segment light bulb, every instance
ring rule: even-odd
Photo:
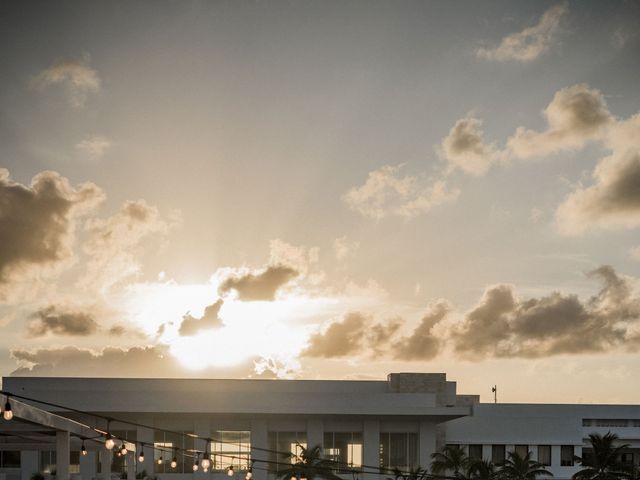
[[[208,472],[208,468],[204,468],[203,466],[203,472],[206,473]]]
[[[249,470],[246,472],[245,479],[246,480],[251,480],[252,478],[252,472],[253,471]]]
[[[208,470],[209,466],[210,468],[211,463],[209,458],[203,458],[201,465],[203,469],[204,470]]]
[[[157,461],[157,464],[160,465],[163,463],[163,459],[161,455]]]
[[[197,459],[194,463],[193,467],[192,467],[194,472],[198,470],[199,466]]]
[[[114,448],[115,444],[115,442],[112,436],[110,435],[108,435],[106,440],[105,441],[105,448],[109,449],[107,450],[111,450]]]
[[[174,457],[171,462],[170,466],[175,469],[177,466],[177,459],[178,458]]]
[[[227,474],[230,478],[231,477],[234,475],[234,470],[232,465],[228,467]]]
[[[292,475],[290,480],[297,480],[297,477],[294,475]]]
[[[123,456],[127,455],[128,451],[128,450],[125,445],[123,442],[123,444],[120,452]]]
[[[8,421],[12,419],[13,418],[13,414],[12,410],[11,405],[8,399],[7,400],[5,406],[5,408],[3,414],[3,418]]]
[[[122,454],[120,450],[117,451],[117,456],[120,457],[122,456]]]
[[[144,461],[144,452],[142,449],[138,458],[138,461],[141,463],[145,462]]]

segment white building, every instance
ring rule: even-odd
[[[378,467],[407,469],[430,464],[432,452],[448,443],[466,447],[470,456],[488,458],[499,464],[510,451],[532,451],[534,458],[548,465],[556,478],[569,478],[579,468],[573,465],[573,455],[581,455],[588,433],[613,431],[630,447],[622,460],[638,463],[640,455],[640,406],[505,404],[479,404],[478,396],[457,394],[455,382],[447,381],[444,374],[397,374],[389,374],[387,381],[248,380],[62,378],[4,377],[3,390],[15,395],[15,402],[27,397],[94,414],[101,417],[34,404],[46,410],[73,419],[81,425],[106,431],[127,442],[130,452],[122,458],[104,447],[104,437],[84,441],[89,454],[80,456],[81,440],[73,432],[55,443],[20,439],[0,421],[0,473],[8,480],[28,480],[33,472],[58,469],[59,480],[67,470],[63,457],[58,461],[56,451],[70,452],[69,472],[83,480],[108,479],[122,474],[130,478],[143,471],[164,480],[200,479],[227,480],[227,468],[233,465],[236,477],[244,479],[244,471],[253,465],[253,480],[273,479],[288,461],[280,452],[298,453],[296,445],[321,445],[326,456],[340,462],[345,478],[371,480],[390,477],[374,473]],[[193,471],[194,451],[206,452],[212,463],[210,472]],[[145,454],[143,462],[137,460],[141,445]],[[173,469],[169,462],[175,455],[178,464]]]

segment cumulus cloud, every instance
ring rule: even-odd
[[[89,135],[81,141],[76,144],[76,149],[80,152],[87,155],[91,159],[96,160],[101,158],[112,145],[111,140],[104,136],[100,135]]]
[[[543,112],[548,125],[546,130],[539,132],[519,127],[511,138],[506,141],[510,156],[517,158],[525,158],[550,154],[563,150],[581,149],[588,141],[602,138],[613,118],[609,111],[605,100],[601,92],[583,83],[560,89]]]
[[[280,239],[275,239],[270,241],[270,252],[269,265],[276,266],[287,266],[297,271],[299,275],[306,276],[319,261],[319,249],[315,247],[296,246],[284,241]]]
[[[28,332],[31,337],[39,337],[44,336],[49,333],[56,335],[77,336],[88,336],[98,331],[98,324],[91,313],[78,309],[74,309],[68,306],[52,305],[39,310],[32,315],[33,320],[28,324]]]
[[[444,203],[454,201],[459,195],[459,190],[450,190],[444,180],[438,180],[430,182],[420,176],[406,175],[402,177],[399,173],[403,165],[387,165],[369,173],[366,182],[361,186],[351,188],[343,197],[343,201],[354,211],[366,217],[378,220],[391,216],[398,216],[406,218],[411,218],[429,211],[434,207]]]
[[[627,120],[618,122],[611,126],[607,135],[606,146],[612,150],[612,154],[600,160],[592,174],[593,183],[588,186],[578,185],[564,200],[556,211],[556,221],[560,232],[566,234],[580,234],[590,229],[606,229],[640,227],[640,114]]]
[[[32,281],[42,275],[60,268],[73,257],[72,248],[75,238],[75,220],[93,208],[104,198],[102,191],[93,183],[85,183],[73,188],[67,179],[54,172],[46,171],[34,176],[29,186],[23,185],[10,179],[9,170],[0,168],[0,258],[0,301],[9,301],[25,293],[26,282]],[[28,288],[33,293],[34,285],[29,283]]]
[[[503,38],[499,44],[492,48],[479,48],[476,52],[477,57],[484,60],[503,62],[508,61],[516,61],[524,63],[535,60],[550,49],[554,43],[560,28],[563,17],[568,14],[569,10],[566,3],[555,5],[544,12],[537,24],[526,28],[521,31],[510,34]]]
[[[79,282],[81,286],[93,286],[103,289],[107,289],[128,277],[137,274],[140,270],[140,266],[136,258],[135,249],[144,239],[153,235],[166,233],[172,224],[161,217],[156,207],[150,206],[143,200],[125,202],[117,213],[106,219],[91,219],[86,222],[85,227],[87,238],[82,246],[83,252],[89,256],[87,263],[86,272]]]
[[[216,302],[206,307],[202,316],[199,318],[194,317],[188,313],[184,315],[179,328],[179,334],[183,336],[189,336],[197,334],[201,330],[211,329],[221,327],[223,323],[219,316],[220,309],[224,303],[222,299],[218,299]]]
[[[296,269],[283,265],[272,265],[261,271],[259,273],[249,272],[242,274],[230,276],[221,282],[218,289],[219,294],[223,295],[233,290],[237,292],[238,299],[248,301],[274,301],[278,290],[292,280],[298,277],[299,273]]]
[[[484,175],[495,161],[499,160],[500,153],[493,144],[488,144],[484,142],[482,127],[482,120],[468,116],[457,121],[448,134],[442,141],[440,147],[440,154],[444,158],[454,167],[461,169],[463,172],[474,175]]]
[[[326,358],[341,357],[359,353],[362,345],[366,325],[368,321],[368,317],[358,312],[349,312],[342,320],[331,323],[327,329],[323,332],[319,332],[312,335],[309,340],[309,344],[303,355],[311,357],[322,357]]]
[[[427,313],[410,335],[402,338],[393,346],[393,358],[400,360],[414,361],[421,360],[430,360],[437,356],[440,351],[443,342],[442,338],[435,335],[434,328],[446,318],[450,311],[450,307],[448,303],[444,301],[438,301],[429,305]]]
[[[135,347],[127,349],[108,347],[100,350],[84,349],[70,346],[61,348],[45,348],[33,350],[21,349],[11,349],[11,356],[20,366],[10,375],[27,376],[79,376],[168,378],[201,377],[214,378],[240,378],[249,377],[274,378],[277,374],[272,370],[281,367],[277,364],[257,358],[232,367],[209,368],[203,371],[195,371],[184,368],[169,352],[168,347],[161,345]]]
[[[57,63],[40,72],[32,81],[32,86],[36,89],[43,90],[52,85],[64,85],[67,90],[68,95],[71,102],[74,107],[83,107],[89,93],[99,92],[101,87],[101,81],[97,72],[87,65],[87,59],[80,61],[65,61]]]
[[[467,313],[462,321],[451,334],[455,352],[467,358],[498,357],[542,357],[560,354],[571,354],[601,352],[616,348],[636,349],[640,344],[634,340],[634,333],[640,314],[640,299],[637,295],[632,280],[619,275],[610,266],[604,266],[592,271],[589,275],[600,280],[604,287],[597,294],[583,302],[575,295],[568,295],[557,292],[541,297],[523,300],[518,297],[513,286],[502,284],[489,287],[485,292],[479,304]]]

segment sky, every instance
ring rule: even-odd
[[[389,372],[446,372],[461,393],[480,394],[483,401],[492,401],[495,384],[501,402],[588,403],[637,403],[640,364],[640,4],[636,1],[286,1],[1,2],[0,12],[0,375],[344,379],[384,379]]]

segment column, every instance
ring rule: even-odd
[[[489,461],[493,460],[492,459],[492,445],[490,444],[483,444],[482,450],[483,452],[483,459]]]
[[[551,467],[559,467],[561,462],[561,449],[560,445],[552,445],[551,448]]]
[[[39,451],[21,451],[21,480],[30,480],[32,474],[39,472]]]
[[[101,472],[103,480],[110,480],[111,474],[111,467],[113,451],[109,450],[102,446],[99,451],[99,458],[101,466]]]
[[[363,464],[369,466],[375,466],[379,465],[380,431],[380,425],[378,419],[365,419],[363,423]],[[364,475],[365,480],[374,480],[378,478],[378,475],[373,473],[368,473]]]
[[[137,452],[128,452],[126,456],[126,466],[127,480],[136,480],[136,458]]]
[[[432,454],[436,452],[436,424],[431,421],[421,419],[419,427],[419,464],[422,468],[426,468],[430,465]]]
[[[70,435],[68,431],[56,431],[56,480],[69,480],[70,448]]]
[[[82,480],[91,480],[95,478],[96,476],[97,451],[87,451],[87,455],[85,456],[80,455],[80,472]]]
[[[268,460],[268,452],[253,449],[256,448],[268,449],[268,426],[267,419],[255,418],[251,420],[251,458],[256,460],[256,466],[260,469],[253,472],[253,480],[267,480],[267,472],[262,468],[267,468],[269,464],[258,460]]]
[[[153,476],[154,472],[154,452],[153,448],[154,438],[154,433],[152,429],[141,427],[137,427],[137,440],[145,445],[138,444],[136,448],[143,448],[144,454],[144,461],[137,464],[137,469],[138,473],[146,472],[147,476]]]
[[[314,447],[318,445],[322,448],[324,439],[324,426],[322,420],[317,418],[310,418],[307,422],[307,438],[308,448]]]

